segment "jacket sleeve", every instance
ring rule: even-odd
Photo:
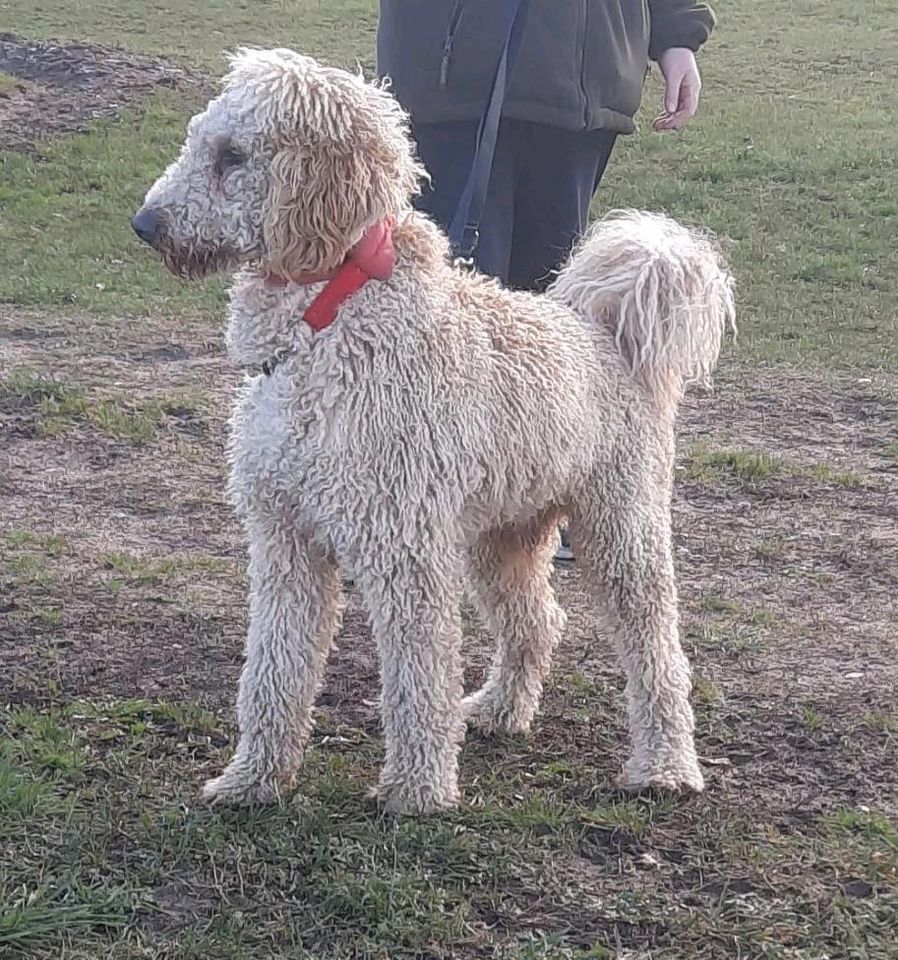
[[[649,52],[651,59],[658,60],[664,51],[672,47],[683,47],[696,51],[703,45],[708,38],[716,22],[714,11],[708,4],[691,2],[691,0],[649,0],[651,23],[650,48]]]

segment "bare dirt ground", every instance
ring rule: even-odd
[[[750,370],[729,358],[713,395],[689,399],[681,425],[681,471],[675,498],[677,559],[686,640],[697,674],[704,754],[732,762],[720,768],[729,790],[742,794],[777,783],[766,801],[780,805],[840,791],[896,804],[894,764],[884,762],[895,741],[863,717],[893,716],[898,667],[894,653],[895,595],[898,588],[898,528],[896,524],[898,381],[885,375],[863,378]],[[141,321],[73,322],[6,311],[0,313],[0,367],[47,374],[77,402],[48,398],[44,380],[8,383],[0,397],[3,479],[0,495],[4,556],[0,692],[6,699],[41,699],[58,693],[200,699],[230,713],[245,627],[242,537],[224,500],[224,438],[228,400],[238,376],[206,332]],[[320,703],[344,720],[376,726],[376,663],[365,617],[350,592],[339,644]],[[620,678],[605,641],[596,631],[589,599],[576,566],[557,574],[559,592],[572,616],[555,675],[586,677],[616,701]],[[472,622],[469,633],[469,681],[479,680],[489,643]],[[547,698],[549,715],[564,707],[564,683],[560,679]]]
[[[160,58],[82,42],[57,42],[27,40],[14,34],[0,33],[0,73],[12,79],[0,87],[0,148],[31,150],[41,140],[82,130],[90,122],[99,118],[115,116],[159,89],[205,91],[206,80],[199,73]]]

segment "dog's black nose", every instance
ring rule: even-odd
[[[145,207],[140,209],[136,215],[131,219],[131,225],[136,234],[145,242],[152,245],[157,238],[160,222],[160,215],[158,209]]]

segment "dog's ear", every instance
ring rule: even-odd
[[[394,212],[397,200],[395,181],[391,182],[392,165],[384,165],[371,155],[371,150],[351,151],[327,144],[284,147],[272,161],[270,189],[263,227],[267,266],[271,272],[286,278],[329,270],[339,265],[367,227],[377,220]]]

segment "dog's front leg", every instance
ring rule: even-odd
[[[460,705],[462,689],[461,665],[460,588],[458,568],[449,551],[420,550],[389,564],[387,573],[356,579],[372,618],[381,663],[382,707],[386,756],[377,794],[383,807],[390,812],[429,813],[454,806],[458,801],[458,756],[464,731]]]
[[[236,753],[222,775],[205,783],[202,796],[210,802],[232,805],[277,802],[292,789],[312,726],[311,711],[337,625],[340,585],[336,564],[313,546],[296,529],[289,517],[254,518],[249,524],[250,546],[250,623],[238,699],[239,742]]]

